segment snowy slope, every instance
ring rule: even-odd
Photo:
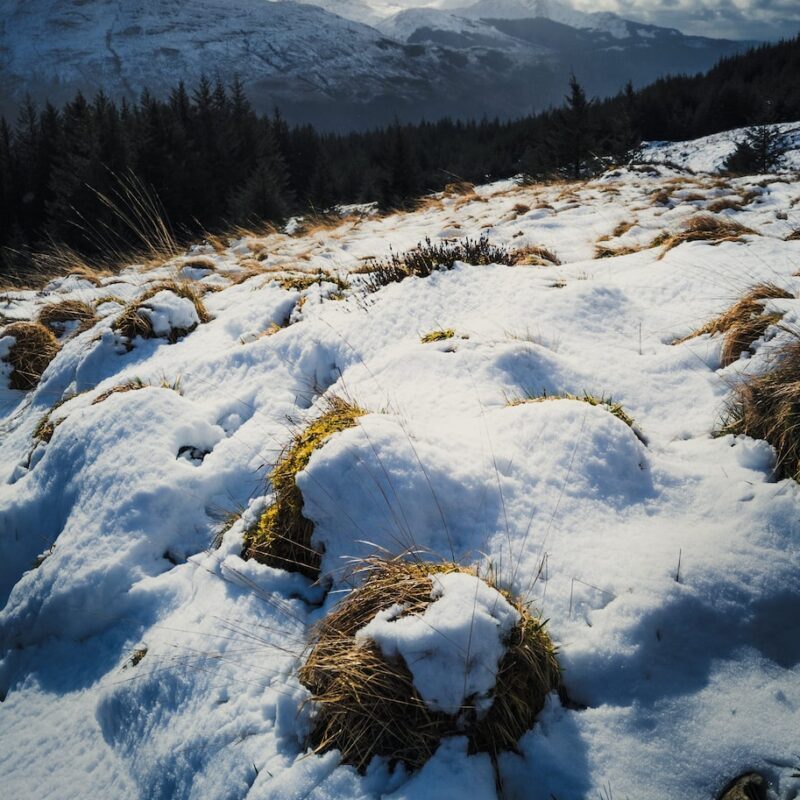
[[[177,342],[136,340],[130,350],[110,328],[120,306],[107,302],[95,327],[66,340],[35,392],[0,392],[0,697],[0,768],[5,796],[17,798],[495,798],[495,776],[487,755],[468,755],[463,739],[448,740],[414,776],[376,760],[363,775],[339,764],[336,753],[309,756],[303,743],[311,711],[295,676],[309,628],[348,590],[353,558],[416,547],[467,564],[494,565],[500,577],[541,611],[560,650],[567,690],[585,709],[565,709],[553,695],[536,725],[497,765],[506,798],[539,800],[599,797],[706,800],[743,770],[756,769],[768,776],[772,800],[797,797],[797,716],[800,703],[798,486],[771,478],[773,452],[762,440],[712,436],[731,386],[744,373],[763,369],[782,333],[772,328],[753,356],[720,370],[718,336],[670,344],[726,307],[754,282],[770,280],[800,295],[800,241],[784,241],[800,223],[800,183],[792,175],[728,180],[661,167],[616,170],[591,183],[521,186],[507,180],[462,196],[434,196],[418,211],[385,217],[353,216],[337,227],[238,239],[222,252],[198,245],[213,268],[182,267],[182,258],[150,271],[134,266],[95,285],[76,276],[57,281],[42,292],[7,294],[1,311],[8,318],[28,318],[45,302],[63,298],[134,297],[168,275],[220,289],[203,295],[212,319]],[[371,413],[316,452],[298,480],[331,593],[301,577],[241,559],[243,532],[270,500],[266,474],[298,423],[313,419],[330,393],[351,397]],[[483,234],[505,246],[546,245],[564,262],[554,267],[467,266],[391,285],[365,298],[357,287],[363,258],[402,251],[428,236],[435,240]],[[740,243],[684,243],[659,259],[659,248],[595,260],[593,247],[643,245],[722,197],[749,195],[742,209],[721,212],[757,231]],[[508,400],[542,392],[613,396],[635,420],[643,438],[602,408],[573,400],[511,405]],[[335,284],[323,281],[300,291],[281,287],[278,279],[296,268],[349,275],[352,285],[338,301]],[[49,443],[34,443],[33,430],[48,412],[58,424]],[[244,513],[213,549],[220,518],[231,510]],[[406,646],[387,623],[373,633],[388,649]],[[134,379],[153,385],[95,401],[103,392]],[[453,327],[455,338],[423,345],[423,333]],[[785,322],[800,325],[800,302],[789,300]],[[259,259],[251,278],[232,282]]]

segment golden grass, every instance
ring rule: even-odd
[[[145,338],[154,338],[155,334],[150,321],[141,311],[146,308],[149,300],[162,291],[169,291],[192,302],[201,324],[208,322],[211,318],[198,294],[187,284],[169,280],[157,283],[152,286],[141,296],[125,307],[112,325],[113,329],[130,340],[138,336]],[[168,340],[173,343],[183,336],[189,333],[194,328],[184,329],[172,329]]]
[[[775,352],[770,369],[763,374],[747,376],[735,387],[719,434],[743,434],[754,438],[766,440],[775,449],[777,456],[775,471],[778,477],[800,479],[800,339],[795,339]]]
[[[269,566],[298,572],[315,579],[319,574],[320,555],[312,546],[313,523],[303,515],[303,497],[296,483],[296,475],[306,468],[312,455],[334,434],[356,426],[358,418],[368,412],[341,398],[334,396],[329,398],[325,412],[296,435],[282,453],[270,474],[270,479],[274,496],[273,503],[265,510],[256,524],[245,532],[243,558],[252,558]]]
[[[139,378],[135,378],[131,380],[111,388],[100,393],[93,399],[91,405],[96,405],[104,401],[115,394],[128,392],[142,389],[153,386],[160,388],[170,389],[181,394],[181,379],[179,378],[171,383],[164,378],[160,382],[156,383],[145,382]]]
[[[445,196],[456,196],[473,194],[476,186],[472,183],[467,181],[455,181],[447,184],[446,185],[441,193]]]
[[[65,329],[66,324],[73,322],[78,322],[77,333],[86,330],[92,326],[96,320],[96,314],[93,306],[85,302],[72,299],[44,305],[38,312],[37,321],[52,331],[59,333]]]
[[[409,667],[400,659],[387,660],[376,644],[357,640],[354,635],[382,611],[401,603],[404,615],[421,614],[432,603],[433,575],[457,572],[476,573],[452,563],[433,564],[372,560],[363,568],[364,581],[329,613],[313,632],[310,651],[299,673],[300,682],[310,690],[317,712],[309,742],[317,753],[338,749],[344,762],[364,771],[374,756],[382,756],[416,770],[433,754],[445,736],[467,735],[472,752],[485,751],[495,756],[501,751],[514,749],[521,736],[532,727],[549,693],[560,688],[560,675],[555,649],[541,621],[533,616],[525,603],[496,587],[521,616],[505,643],[506,651],[499,665],[491,708],[482,717],[468,699],[455,717],[428,708],[417,693]]]
[[[9,336],[14,338],[15,342],[4,359],[12,368],[9,378],[9,388],[25,391],[35,388],[46,368],[56,355],[59,349],[58,341],[50,330],[40,323],[24,322],[15,322],[0,330],[0,338]]]
[[[742,211],[743,208],[741,198],[737,199],[730,197],[724,197],[709,203],[706,208],[707,211],[713,213],[719,213],[727,210],[738,211]]]
[[[614,402],[612,398],[585,393],[577,395],[567,393],[555,395],[549,395],[545,393],[540,395],[529,395],[511,399],[508,403],[510,407],[531,403],[538,403],[556,400],[573,400],[583,402],[604,409],[628,426],[641,441],[646,444],[645,439],[632,417],[626,412],[621,404]]]
[[[594,259],[610,258],[627,255],[640,252],[648,247],[647,245],[625,245],[614,247],[601,243],[597,243],[594,249]]]
[[[455,336],[455,330],[450,328],[446,329],[440,329],[432,331],[422,336],[420,340],[423,343],[430,343],[450,339]]]
[[[45,444],[50,442],[55,431],[56,423],[51,418],[49,413],[42,417],[34,430],[33,435],[34,440]]]
[[[529,245],[511,251],[510,256],[514,265],[527,266],[545,266],[560,265],[561,262],[555,253],[544,246],[538,245]]]
[[[794,296],[785,290],[771,283],[764,283],[753,287],[739,300],[724,312],[688,335],[672,343],[679,344],[703,334],[724,334],[724,339],[720,359],[722,367],[726,367],[740,358],[741,354],[750,349],[754,342],[764,335],[769,326],[778,323],[783,315],[776,312],[767,313],[763,302],[772,299],[787,299]]]
[[[741,241],[741,236],[755,234],[755,231],[737,222],[707,214],[701,214],[690,218],[683,225],[682,230],[676,233],[669,233],[659,236],[652,242],[651,246],[663,245],[663,250],[660,258],[670,250],[685,242],[698,241],[707,241],[713,244],[729,241]]]

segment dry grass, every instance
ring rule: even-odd
[[[311,457],[334,434],[355,426],[358,418],[367,412],[342,398],[333,396],[328,401],[328,406],[324,413],[296,435],[282,453],[270,474],[275,501],[263,512],[257,524],[245,532],[243,558],[251,558],[273,567],[299,572],[314,579],[319,576],[320,555],[312,546],[313,523],[303,515],[303,497],[296,483],[296,475],[306,468]]]
[[[454,181],[445,186],[442,192],[443,195],[448,197],[474,194],[475,186],[473,183],[466,181]]]
[[[91,405],[96,405],[104,401],[115,394],[128,392],[142,389],[153,386],[161,388],[170,389],[181,395],[181,379],[179,378],[172,382],[170,382],[164,378],[160,382],[156,383],[145,382],[139,378],[135,378],[131,380],[111,388],[100,393],[93,399]]]
[[[735,388],[719,434],[742,434],[769,442],[775,449],[777,456],[775,471],[778,477],[800,479],[800,339],[796,339],[776,351],[769,370],[761,375],[749,376]]]
[[[313,633],[310,652],[299,674],[300,681],[309,689],[318,712],[309,739],[316,753],[338,749],[344,762],[364,771],[374,756],[382,756],[413,769],[420,767],[435,751],[444,737],[455,735],[468,736],[471,752],[488,751],[493,757],[503,750],[513,750],[521,736],[532,727],[549,693],[560,687],[560,676],[555,649],[541,621],[532,616],[525,603],[498,589],[522,617],[505,642],[506,652],[499,665],[492,705],[482,717],[468,699],[455,717],[429,709],[416,691],[411,673],[402,659],[387,660],[376,644],[356,640],[355,634],[379,613],[398,603],[403,606],[403,615],[420,614],[431,604],[432,575],[454,572],[476,573],[451,563],[431,564],[374,560],[365,565],[363,584],[348,595],[320,624]]]
[[[120,334],[130,340],[139,336],[146,339],[156,337],[151,322],[141,311],[148,307],[148,301],[162,291],[168,291],[192,302],[201,324],[208,322],[211,318],[198,294],[187,284],[174,281],[163,281],[152,286],[141,296],[127,306],[113,323],[112,328]],[[190,332],[194,328],[184,329],[173,328],[170,333],[169,341],[173,343]]]
[[[764,283],[751,288],[741,299],[720,315],[685,337],[677,340],[673,344],[679,344],[703,334],[724,334],[724,339],[721,354],[721,366],[726,367],[740,358],[741,354],[750,349],[754,342],[764,335],[769,326],[778,323],[783,315],[776,312],[766,312],[764,302],[771,299],[787,299],[793,297],[789,292],[771,283]]]
[[[737,211],[742,211],[743,208],[741,199],[735,199],[731,197],[724,197],[709,203],[706,208],[708,212],[717,213],[728,210]]]
[[[450,339],[455,336],[455,330],[449,328],[447,329],[440,329],[432,331],[422,336],[420,340],[423,344]]]
[[[35,388],[46,368],[56,355],[59,348],[58,341],[50,330],[40,323],[16,322],[7,326],[0,331],[0,337],[13,337],[15,342],[4,359],[12,368],[9,378],[9,388],[25,391]]]
[[[625,245],[614,247],[601,243],[597,243],[594,249],[594,259],[610,258],[632,254],[647,249],[647,245]]]
[[[689,219],[684,223],[681,231],[673,234],[667,234],[657,237],[650,246],[664,245],[661,257],[670,250],[685,242],[696,241],[707,241],[713,244],[729,241],[741,241],[741,236],[756,234],[753,230],[739,223],[707,214],[700,214]]]
[[[539,245],[529,245],[513,250],[510,254],[511,260],[514,265],[527,266],[547,266],[560,265],[561,261],[554,252],[543,246]]]
[[[33,432],[33,439],[37,442],[45,444],[50,442],[54,433],[57,423],[52,420],[50,412],[42,417]]]
[[[785,241],[800,241],[800,228],[796,228],[785,237]]]
[[[545,393],[540,395],[527,395],[509,400],[508,405],[513,406],[530,403],[538,403],[556,400],[573,400],[582,402],[604,409],[628,426],[641,441],[646,444],[646,440],[633,419],[624,409],[622,405],[613,401],[611,397],[593,395],[585,392],[579,396],[567,393],[558,395],[549,395]]]
[[[212,271],[216,271],[216,262],[209,256],[199,255],[197,256],[193,256],[182,259],[179,265],[181,269],[187,268],[207,270]]]
[[[41,308],[37,316],[37,321],[55,333],[60,333],[64,331],[67,324],[73,322],[78,322],[76,331],[80,332],[92,327],[96,319],[94,307],[85,302],[78,300],[65,300],[55,303],[49,303]]]

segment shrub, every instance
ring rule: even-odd
[[[436,576],[457,572],[475,576],[475,572],[451,563],[438,564],[375,560],[367,563],[363,584],[351,592],[318,626],[312,636],[310,651],[299,673],[300,682],[308,688],[318,711],[309,740],[316,753],[338,748],[343,761],[363,771],[374,756],[382,756],[417,769],[433,754],[444,736],[467,735],[472,751],[488,751],[492,756],[515,747],[520,737],[531,728],[549,693],[560,689],[560,676],[555,649],[540,620],[532,616],[527,606],[489,581],[484,582],[506,600],[520,617],[503,642],[505,650],[497,669],[490,708],[481,710],[474,698],[467,697],[455,716],[427,706],[414,685],[413,676],[402,656],[387,658],[376,643],[356,635],[381,612],[400,606],[400,616],[421,615],[432,603]],[[441,647],[455,646],[442,636]],[[467,675],[452,675],[454,682]]]
[[[458,261],[473,265],[502,264],[511,265],[515,263],[513,256],[504,248],[496,246],[490,243],[487,236],[483,233],[477,241],[466,238],[459,242],[442,242],[435,244],[428,238],[414,248],[402,254],[391,254],[387,260],[370,260],[364,267],[366,276],[364,285],[368,291],[373,292],[388,284],[401,281],[408,277],[428,277],[435,271],[452,269]]]
[[[763,374],[748,376],[734,388],[719,434],[742,434],[769,442],[775,449],[777,455],[776,472],[778,477],[800,479],[800,338],[778,349],[770,369]]]
[[[5,327],[0,333],[0,338],[13,337],[15,341],[8,349],[3,358],[12,368],[9,378],[9,388],[26,391],[35,388],[46,368],[58,352],[59,344],[51,331],[40,323],[16,322]]]
[[[324,413],[295,436],[281,455],[270,475],[274,498],[273,502],[263,513],[257,523],[245,533],[243,558],[251,558],[273,567],[299,572],[315,580],[319,575],[320,555],[312,546],[313,523],[303,515],[303,497],[296,483],[296,475],[306,468],[313,453],[318,449],[334,434],[355,426],[358,418],[367,412],[362,409],[338,397],[331,397]]]
[[[92,327],[96,319],[94,307],[80,300],[65,300],[60,302],[47,304],[40,309],[37,318],[38,322],[56,333],[63,332],[67,324],[71,322],[78,322],[77,330],[81,331]]]
[[[738,301],[726,311],[689,335],[675,341],[675,345],[704,334],[725,334],[720,361],[723,368],[735,361],[759,339],[764,335],[768,327],[779,322],[783,315],[779,313],[766,313],[763,302],[770,299],[792,298],[790,293],[771,283],[765,283],[753,287]]]

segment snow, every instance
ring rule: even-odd
[[[181,339],[139,339],[127,350],[111,328],[122,306],[106,302],[93,329],[69,334],[34,392],[0,391],[0,764],[4,796],[19,798],[352,798],[495,797],[496,776],[508,798],[669,797],[706,800],[739,773],[756,768],[769,779],[771,800],[797,796],[797,712],[800,707],[800,547],[797,484],[773,477],[774,452],[765,442],[714,434],[733,384],[768,367],[771,355],[800,323],[797,299],[770,302],[787,313],[742,359],[721,370],[719,336],[671,344],[727,307],[755,282],[770,281],[800,295],[800,242],[785,239],[800,223],[800,183],[794,173],[731,179],[680,168],[700,157],[714,169],[728,145],[718,142],[650,146],[649,153],[678,164],[617,169],[589,183],[522,186],[511,180],[476,188],[476,197],[434,196],[416,212],[352,219],[338,228],[237,239],[221,254],[197,247],[215,266],[186,276],[203,294],[210,318]],[[314,710],[296,676],[311,630],[353,586],[359,559],[411,549],[424,558],[453,560],[494,576],[547,619],[570,697],[586,709],[566,708],[554,694],[515,752],[500,756],[497,776],[487,754],[472,754],[459,736],[445,742],[416,774],[377,758],[362,776],[331,753],[312,755],[304,744]],[[426,701],[453,709],[469,694],[489,700],[510,606],[469,576],[440,576],[432,603],[421,617],[383,615],[361,632],[406,660]],[[297,480],[322,558],[320,583],[241,558],[243,534],[271,500],[268,472],[297,427],[318,416],[331,393],[351,398],[370,413],[316,451]],[[423,240],[486,234],[496,245],[544,245],[558,253],[562,266],[465,266],[361,294],[357,270],[366,259],[404,250]],[[151,271],[131,266],[96,286],[72,279],[55,281],[42,292],[9,293],[3,312],[10,319],[31,319],[47,301],[115,296],[130,302],[183,269],[183,257]],[[641,247],[726,196],[748,197],[741,209],[720,213],[755,230],[740,242],[686,244],[596,260],[594,245]],[[614,397],[634,419],[647,441],[603,407],[568,399],[509,403],[543,393]],[[282,288],[277,278],[298,267],[315,276],[323,268],[352,282],[338,301],[332,280],[300,290]],[[474,611],[473,666],[465,673],[463,653],[438,646],[430,626],[462,641]],[[233,283],[255,251],[263,255],[264,274]],[[56,425],[50,442],[34,442],[33,431],[47,414]],[[161,310],[173,326],[189,308],[170,299]],[[424,345],[421,336],[444,327],[456,330],[454,338]],[[138,387],[97,401],[101,393],[135,381]],[[214,546],[224,516],[241,515]]]
[[[193,302],[168,290],[162,290],[146,301],[139,309],[139,313],[149,321],[156,336],[169,337],[173,330],[190,330],[197,326],[200,321]]]
[[[477,708],[479,714],[485,714],[491,706],[498,666],[505,652],[504,641],[520,618],[519,614],[498,591],[475,576],[457,573],[433,575],[431,597],[434,601],[422,615],[402,615],[403,607],[396,605],[382,612],[356,633],[356,640],[376,642],[386,659],[401,658],[411,671],[414,685],[423,701],[429,708],[455,717],[468,701]]]

